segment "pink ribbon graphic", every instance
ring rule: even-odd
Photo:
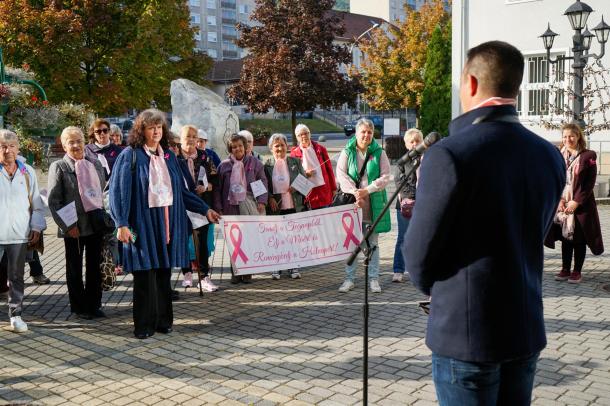
[[[242,232],[237,224],[233,224],[230,229],[229,234],[232,243],[234,247],[234,251],[231,257],[232,262],[236,264],[237,257],[239,256],[245,264],[248,262],[248,258],[244,252],[241,248],[242,238]],[[237,237],[234,237],[233,230],[237,229]]]
[[[352,215],[346,212],[342,217],[342,221],[343,227],[346,232],[346,238],[343,244],[344,248],[347,249],[352,241],[357,247],[360,243],[356,237],[353,232],[354,230],[354,224],[355,222]],[[347,224],[346,219],[349,219],[349,225]]]

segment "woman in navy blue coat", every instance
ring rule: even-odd
[[[128,145],[116,160],[110,182],[110,203],[111,213],[117,228],[117,237],[121,243],[121,261],[125,272],[134,272],[134,296],[133,300],[134,334],[137,338],[143,339],[152,336],[155,332],[168,333],[172,331],[173,315],[170,281],[172,267],[186,267],[189,263],[187,244],[188,238],[188,223],[186,210],[203,214],[212,222],[218,222],[219,215],[208,207],[201,199],[186,189],[177,158],[169,149],[169,132],[163,112],[150,109],[141,113],[136,119],[128,140]]]

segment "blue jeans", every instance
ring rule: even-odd
[[[380,259],[378,243],[378,233],[372,233],[369,238],[369,242],[371,245],[371,247],[376,246],[376,248],[374,251],[369,264],[369,280],[378,279],[379,273],[379,267]],[[356,258],[350,267],[346,265],[346,279],[355,282],[356,268],[358,262]],[[366,232],[366,226],[369,224],[363,223],[363,236]],[[366,242],[364,241],[360,244],[363,249],[366,248]]]
[[[530,356],[498,363],[483,363],[467,362],[432,354],[432,372],[438,400],[440,406],[501,405],[519,406],[524,405],[530,405],[537,360],[539,353]]]
[[[396,211],[397,215],[397,219],[398,227],[397,238],[394,252],[393,273],[405,273],[405,263],[403,255],[401,249],[402,244],[409,225],[410,219],[403,217],[399,209]]]

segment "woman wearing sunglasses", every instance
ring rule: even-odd
[[[85,148],[85,154],[90,159],[99,160],[105,170],[106,180],[108,180],[115,161],[118,156],[122,151],[121,147],[115,144],[110,141],[110,131],[111,125],[106,119],[96,119],[91,125],[88,131],[88,138],[89,142]]]

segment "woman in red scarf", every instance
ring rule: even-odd
[[[326,148],[319,144],[311,140],[311,133],[308,127],[303,124],[298,124],[295,129],[295,134],[299,143],[298,147],[293,147],[289,156],[301,159],[307,178],[316,185],[309,194],[306,200],[306,204],[312,209],[324,208],[330,206],[337,189],[336,183],[331,161]]]

